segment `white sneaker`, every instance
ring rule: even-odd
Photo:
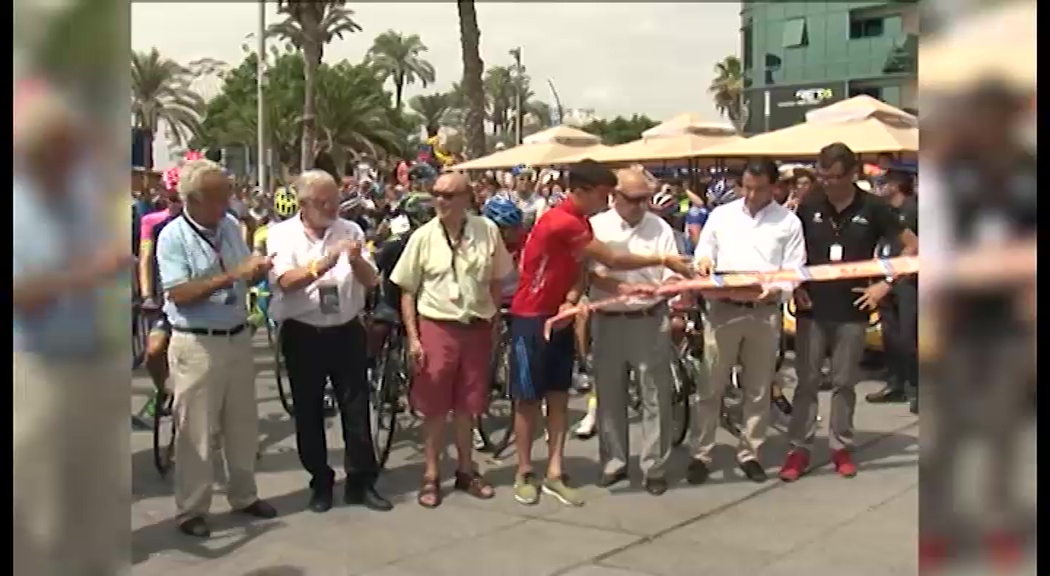
[[[577,438],[584,439],[590,438],[595,434],[597,425],[596,417],[593,413],[589,412],[579,421],[574,430],[574,434]]]

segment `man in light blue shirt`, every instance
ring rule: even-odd
[[[254,377],[254,363],[246,310],[247,287],[262,278],[272,265],[269,258],[251,254],[235,219],[227,214],[232,184],[217,163],[203,159],[188,162],[181,170],[178,190],[185,206],[181,216],[162,229],[157,241],[156,254],[165,301],[164,310],[173,328],[168,352],[171,387],[174,394],[173,410],[178,430],[175,448],[175,497],[180,531],[188,535],[205,538],[211,535],[206,519],[211,503],[213,478],[212,457],[215,437],[220,437],[227,466],[228,499],[232,509],[258,518],[274,518],[277,510],[258,498],[254,475],[258,440],[258,423]]]

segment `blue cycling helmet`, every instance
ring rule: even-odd
[[[735,190],[725,178],[719,178],[713,182],[709,187],[707,193],[709,204],[712,208],[724,204],[734,201],[739,197]]]
[[[487,201],[482,208],[482,215],[496,223],[499,228],[507,228],[521,226],[523,222],[523,212],[514,201],[509,198],[501,196],[495,196]]]

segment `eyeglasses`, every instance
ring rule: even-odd
[[[456,192],[448,192],[438,191],[434,190],[430,194],[433,198],[451,201],[462,195]]]
[[[638,197],[625,194],[623,191],[617,190],[616,192],[617,196],[626,202],[636,205],[647,203],[651,198],[647,195]]]

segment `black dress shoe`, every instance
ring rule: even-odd
[[[756,460],[747,460],[739,464],[740,468],[749,479],[754,482],[759,483],[765,482],[767,479],[767,475],[764,469]]]
[[[330,489],[317,489],[313,490],[308,506],[308,509],[317,513],[323,513],[331,509],[333,502],[332,490]]]
[[[203,517],[192,517],[185,520],[178,525],[178,529],[185,535],[201,538],[209,538],[212,532]]]
[[[344,494],[344,501],[350,505],[362,505],[372,510],[382,512],[393,510],[393,504],[382,496],[371,486],[362,490],[347,490]]]
[[[246,507],[237,511],[240,513],[262,519],[271,519],[277,517],[278,513],[276,509],[271,505],[263,500],[259,499]]]
[[[704,483],[709,477],[709,469],[705,463],[694,458],[690,463],[687,470],[686,477],[687,482],[692,485],[699,485]]]
[[[621,470],[614,473],[603,473],[600,478],[597,484],[599,487],[604,488],[610,487],[629,478],[626,470]]]
[[[644,480],[644,487],[646,491],[655,496],[663,495],[667,491],[668,487],[667,481],[662,478],[652,478]]]
[[[908,400],[906,392],[902,389],[887,385],[881,389],[873,393],[867,394],[865,398],[867,402],[876,404],[885,403],[902,403]]]

